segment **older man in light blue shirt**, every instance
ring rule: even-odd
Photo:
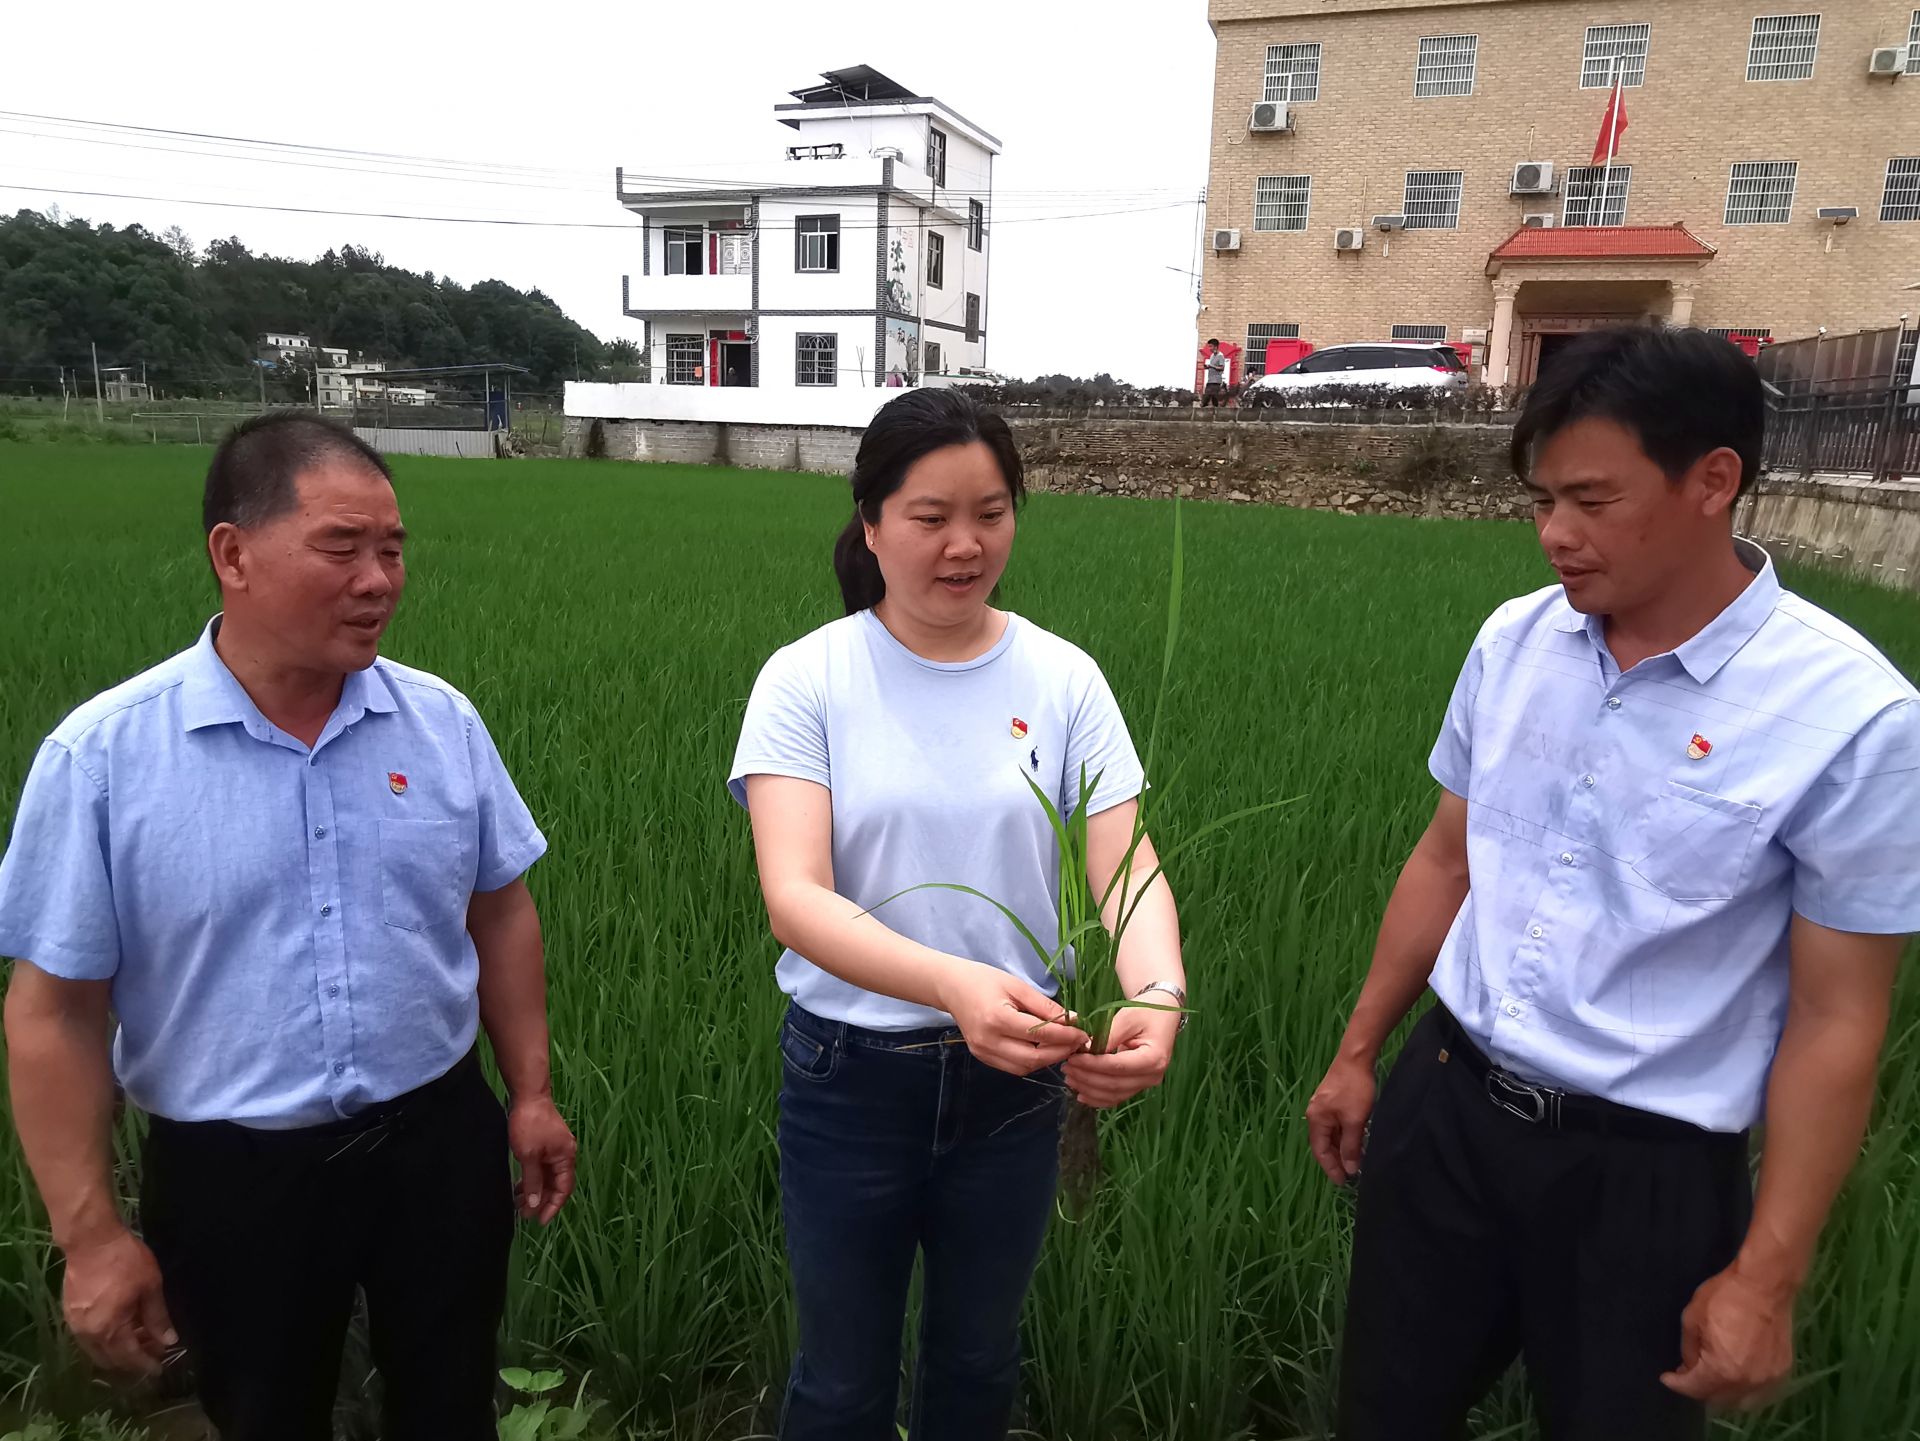
[[[1515,465],[1533,495],[1542,546],[1561,583],[1500,607],[1469,652],[1430,763],[1442,801],[1396,886],[1346,1039],[1308,1109],[1314,1154],[1334,1180],[1360,1179],[1340,1404],[1342,1441],[1450,1439],[1499,1371],[1523,1353],[1548,1441],[1677,1441],[1704,1435],[1704,1405],[1756,1403],[1790,1371],[1792,1310],[1824,1218],[1863,1134],[1898,953],[1920,918],[1920,693],[1856,631],[1781,587],[1764,552],[1731,534],[1731,508],[1756,471],[1764,418],[1758,375],[1738,350],[1704,333],[1645,328],[1601,333],[1558,356],[1515,427]],[[1374,1106],[1373,1064],[1390,1033],[1429,985],[1439,1002],[1415,1028]],[[1747,1132],[1765,1113],[1769,1125],[1757,1199],[1749,1186]]]
[[[403,534],[386,465],[347,431],[309,415],[250,421],[219,448],[209,473],[204,518],[224,606],[193,647],[78,707],[42,744],[23,791],[0,877],[0,953],[18,958],[5,1009],[15,1120],[66,1262],[65,1309],[78,1340],[102,1365],[150,1371],[183,1339],[222,1441],[325,1441],[355,1287],[366,1290],[390,1438],[490,1438],[494,1352],[512,1224],[509,1149],[522,1161],[522,1211],[549,1221],[572,1187],[573,1141],[551,1100],[539,922],[521,877],[547,847],[472,703],[441,679],[376,655],[404,582]],[[137,1237],[115,1212],[108,1123],[113,1077],[149,1119]],[[474,1043],[484,1023],[513,1102],[504,1116],[480,1070]],[[118,1020],[109,1072],[104,1042],[109,1007]]]

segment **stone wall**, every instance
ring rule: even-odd
[[[1009,418],[1026,460],[1030,485],[1036,490],[1204,499],[1369,513],[1512,519],[1531,515],[1524,493],[1512,477],[1507,459],[1508,429],[1497,425],[1352,424],[1223,418],[1221,412],[1201,412],[1207,419],[1068,416]]]
[[[1742,501],[1736,525],[1740,531],[1762,542],[1778,559],[1831,565],[1895,588],[1920,592],[1920,481],[1871,481],[1855,477],[1814,477],[1763,475],[1754,490]]]
[[[613,459],[844,474],[850,471],[862,431],[853,428],[820,426],[787,426],[723,422],[567,418],[562,453],[571,456],[585,455],[591,426],[600,425],[607,458]]]

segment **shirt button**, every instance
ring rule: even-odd
[[[336,1062],[333,1067],[333,1071],[336,1076],[343,1075],[345,1068],[344,1062]]]
[[[1562,852],[1559,858],[1562,864],[1569,865],[1573,865],[1574,857],[1570,852]]]
[[[328,904],[321,907],[321,914],[323,917],[330,916],[332,907]]]
[[[1591,774],[1587,774],[1582,778],[1582,782],[1585,787],[1590,788],[1594,787],[1596,783],[1596,777]]]
[[[1607,705],[1610,710],[1618,711],[1622,705],[1622,701],[1618,696],[1608,698]]]
[[[323,839],[327,833],[325,826],[317,826],[314,831],[314,837],[317,839]]]
[[[1542,928],[1538,926],[1533,926],[1530,931],[1531,938],[1538,939],[1542,938],[1544,933]]]
[[[1509,1016],[1517,1018],[1521,1013],[1521,1007],[1516,1004],[1509,1004],[1506,1009]]]
[[[328,993],[329,997],[337,997],[339,990],[339,984],[329,984]]]

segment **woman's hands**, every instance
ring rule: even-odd
[[[1014,1075],[1025,1075],[1055,1065],[1088,1048],[1090,1039],[1058,1001],[1051,999],[1026,982],[995,967],[958,958],[942,977],[939,986],[939,1007],[953,1016],[974,1056],[987,1065]]]

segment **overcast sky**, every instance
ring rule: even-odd
[[[641,334],[620,312],[620,275],[638,271],[637,222],[613,200],[614,166],[663,174],[781,157],[792,132],[771,119],[772,106],[825,70],[867,63],[998,135],[989,364],[1012,375],[1109,372],[1136,383],[1190,384],[1196,308],[1193,297],[1197,195],[1205,180],[1213,51],[1203,0],[979,0],[874,6],[783,0],[605,5],[195,5],[189,20],[172,4],[106,2],[75,11],[52,5],[10,6],[0,121],[0,203],[5,212],[54,206],[97,222],[183,228],[196,242],[235,234],[253,250],[305,258],[349,242],[379,250],[392,263],[470,283],[491,277],[542,290],[603,339]],[[94,130],[18,118],[18,112],[461,162],[455,169]],[[632,225],[633,231],[435,223],[237,209],[233,203]],[[81,191],[114,191],[169,199],[97,198]]]

